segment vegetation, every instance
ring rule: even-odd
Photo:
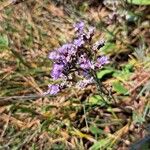
[[[150,73],[150,17],[149,0],[110,0],[96,1],[48,0],[4,0],[0,0],[0,98],[0,149],[7,149],[18,150],[22,149],[37,150],[71,150],[120,150],[137,149],[150,150],[150,144]],[[104,88],[107,92],[99,93],[95,84],[89,84],[83,88],[78,88],[74,85],[64,89],[58,93],[50,92],[53,95],[43,95],[48,89],[49,84],[58,84],[58,81],[51,78],[50,74],[53,62],[47,58],[50,52],[66,43],[70,42],[74,37],[74,32],[73,25],[82,20],[88,27],[92,26],[96,28],[94,38],[95,42],[101,38],[105,41],[104,45],[99,49],[100,54],[109,57],[109,63],[103,66],[100,70],[96,70],[96,75],[102,89]]]

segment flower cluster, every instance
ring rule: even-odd
[[[96,42],[96,43],[92,44],[92,39],[94,35],[95,29],[96,28],[92,27],[87,28],[84,23],[85,22],[78,22],[78,23],[74,25],[76,36],[75,40],[74,38],[70,43],[65,44],[59,48],[49,53],[49,59],[53,61],[53,67],[51,72],[51,76],[53,80],[61,79],[64,81],[60,85],[56,84],[49,85],[49,89],[47,93],[54,95],[58,93],[62,88],[67,87],[66,83],[71,80],[70,84],[71,83],[75,82],[76,83],[75,76],[77,76],[83,79],[84,77],[84,80],[82,80],[76,79],[80,81],[75,85],[78,85],[82,87],[83,87],[94,82],[94,79],[92,75],[93,70],[94,72],[101,68],[105,64],[109,63],[108,58],[107,56],[99,56],[98,50],[103,46],[104,46],[104,41],[102,40]]]

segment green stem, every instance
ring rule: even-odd
[[[92,75],[96,83],[97,89],[98,87],[99,94],[104,102],[107,104],[108,104],[108,103],[103,96],[105,95],[105,94],[102,88],[101,82],[99,82],[95,72],[93,71],[92,70]]]
[[[96,73],[94,70],[92,73],[92,77],[93,76],[95,81],[98,88],[98,90],[100,93],[100,95],[104,101],[108,103],[104,98],[102,95],[103,95],[107,96],[108,100],[109,100],[113,99],[116,104],[116,101],[112,94],[108,91],[108,90],[102,83],[98,78]]]

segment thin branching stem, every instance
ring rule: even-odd
[[[96,83],[98,90],[100,93],[100,95],[104,101],[108,103],[103,96],[103,95],[107,97],[109,101],[110,100],[113,99],[114,102],[116,102],[115,98],[113,96],[110,92],[109,90],[108,92],[108,90],[102,83],[98,78],[96,72],[94,71],[93,70],[92,75]]]

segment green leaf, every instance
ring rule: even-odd
[[[150,0],[127,0],[128,3],[139,5],[150,5]]]
[[[92,134],[96,134],[94,135],[104,133],[103,130],[100,129],[94,125],[90,126],[90,132],[91,130]]]
[[[111,143],[111,140],[107,138],[106,139],[102,139],[99,141],[98,141],[91,146],[93,147],[90,147],[90,150],[101,150],[102,148],[102,150],[110,148],[109,144]]]
[[[106,53],[112,52],[115,51],[116,47],[115,43],[109,42],[105,43],[105,45],[101,48],[101,52],[102,51]]]
[[[113,87],[114,91],[115,91],[120,94],[125,94],[123,95],[127,94],[128,90],[118,81],[119,82],[115,82],[113,83]]]
[[[107,69],[101,70],[98,72],[97,71],[97,76],[100,80],[101,79],[106,75],[113,73],[115,71],[111,68]]]
[[[127,63],[124,67],[124,70],[127,72],[132,72],[133,68],[133,65],[128,63],[128,65]]]
[[[8,37],[5,35],[1,36],[3,35],[0,35],[0,50],[8,48],[9,42],[8,41]]]
[[[96,95],[92,96],[89,98],[89,103],[92,105],[96,105],[105,106],[105,104],[101,97],[102,96]]]
[[[121,68],[123,69],[121,70],[115,70],[112,76],[121,81],[128,81],[130,76],[131,76],[131,75],[133,71],[133,65],[129,64],[127,64]]]

